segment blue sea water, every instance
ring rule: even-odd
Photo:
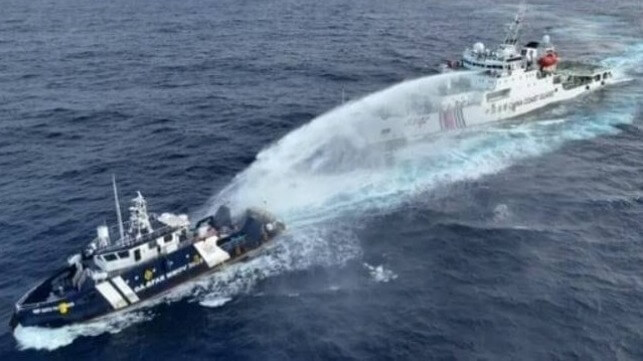
[[[537,38],[548,31],[563,57],[614,65],[623,82],[603,91],[505,123],[441,137],[396,151],[385,165],[349,158],[335,136],[356,137],[360,130],[349,127],[354,110],[369,110],[373,102],[395,108],[414,82],[407,82],[376,94],[368,95],[409,79],[430,85],[440,61],[453,57],[475,41],[497,42],[516,8],[512,1],[391,1],[219,0],[154,1],[2,0],[0,6],[0,325],[0,360],[183,360],[643,360],[643,189],[642,102],[643,34],[641,1],[531,1],[525,38]],[[264,205],[289,223],[289,231],[259,257],[182,287],[152,306],[91,323],[52,330],[28,328],[11,333],[8,324],[15,300],[89,241],[99,223],[114,221],[110,185],[111,173],[118,175],[122,199],[140,189],[154,210],[202,215],[223,201],[239,206]],[[327,170],[338,152],[346,163],[338,170]],[[351,100],[342,106],[342,92]]]

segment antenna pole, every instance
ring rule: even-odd
[[[117,188],[115,175],[113,173],[112,177],[113,189],[114,194],[115,204],[117,215],[117,219],[119,228],[119,232],[120,240],[123,241],[124,239],[124,231],[122,217],[120,205],[119,201]]]
[[[519,5],[518,11],[513,22],[509,26],[505,39],[504,44],[514,45],[518,42],[518,38],[520,34],[521,29],[527,7],[526,3],[523,0]]]

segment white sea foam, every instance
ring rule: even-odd
[[[142,311],[134,311],[130,312],[115,314],[105,318],[81,324],[76,324],[53,329],[40,327],[26,327],[18,326],[14,331],[14,335],[17,341],[20,349],[53,350],[71,344],[77,337],[92,337],[107,333],[115,334],[134,324],[146,321],[152,318],[151,313]]]
[[[511,213],[508,206],[505,204],[498,204],[494,209],[493,211],[494,215],[494,222],[497,222],[495,223],[506,221],[510,217]]]
[[[208,296],[198,302],[200,303],[199,304],[205,307],[214,308],[221,307],[233,299],[230,297],[216,297]]]
[[[337,223],[334,227],[302,227],[294,229],[284,236],[270,248],[246,262],[232,265],[212,275],[193,282],[184,288],[186,291],[181,293],[172,292],[175,297],[182,298],[189,294],[193,301],[197,301],[204,306],[210,306],[212,300],[225,299],[251,291],[256,283],[269,277],[289,271],[302,270],[315,266],[326,266],[341,265],[359,255],[361,251],[354,233],[346,226]]]
[[[363,263],[364,267],[368,270],[371,277],[375,282],[387,283],[398,278],[398,275],[391,270],[387,269],[382,265],[373,266],[367,263]]]

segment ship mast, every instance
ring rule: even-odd
[[[113,189],[114,194],[115,204],[117,215],[117,219],[119,230],[120,241],[123,242],[124,240],[124,231],[121,210],[118,195],[118,194],[115,175],[113,173],[112,177]]]
[[[513,22],[509,24],[509,25],[505,39],[503,43],[507,45],[514,45],[518,42],[519,38],[520,32],[522,28],[524,17],[527,7],[525,2],[521,2],[517,13],[515,17]]]
[[[130,211],[130,223],[129,234],[136,234],[136,239],[140,239],[143,235],[144,230],[147,233],[152,233],[153,231],[147,210],[147,203],[139,191],[136,198],[132,199],[132,204],[129,209]]]

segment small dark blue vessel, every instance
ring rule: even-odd
[[[83,251],[68,258],[67,264],[26,293],[16,304],[10,323],[11,327],[26,326],[56,327],[89,320],[135,306],[191,279],[219,269],[225,265],[249,256],[249,252],[256,250],[282,232],[286,227],[264,211],[248,210],[238,219],[233,220],[229,209],[225,206],[220,207],[215,215],[200,220],[192,228],[187,216],[164,213],[160,215],[148,214],[146,201],[139,192],[130,207],[130,220],[123,224],[115,181],[114,190],[119,225],[111,229],[104,225],[97,228],[97,236]],[[118,234],[118,239],[111,240],[111,233]]]

